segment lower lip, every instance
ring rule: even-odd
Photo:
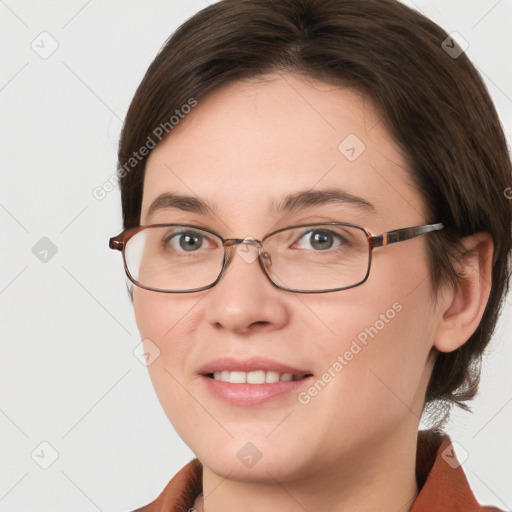
[[[280,381],[275,383],[255,384],[235,384],[214,379],[207,376],[201,376],[209,392],[224,401],[232,405],[247,407],[256,406],[297,392],[302,387],[309,384],[314,376],[309,376],[299,380],[293,381]]]

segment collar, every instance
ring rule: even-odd
[[[481,507],[477,502],[470,488],[463,470],[456,457],[450,438],[446,435],[432,431],[419,431],[418,438],[416,464],[416,475],[420,491],[409,512],[501,512],[497,509],[492,507]],[[187,512],[192,509],[195,499],[202,491],[202,465],[196,457],[182,468],[167,485],[155,501],[144,507],[133,512]]]

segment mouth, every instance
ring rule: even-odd
[[[267,384],[271,384],[279,382],[286,382],[302,380],[307,377],[312,376],[312,374],[304,373],[295,374],[291,373],[281,373],[277,371],[262,369],[248,372],[240,370],[229,371],[229,370],[216,371],[211,373],[206,374],[206,376],[212,379],[233,384],[252,384],[256,385]]]
[[[261,405],[268,402],[281,399],[288,400],[305,386],[310,385],[313,380],[313,373],[307,369],[296,367],[263,357],[253,357],[249,359],[237,359],[230,357],[222,357],[204,365],[199,371],[203,383],[207,392],[219,399],[233,406],[248,407]]]

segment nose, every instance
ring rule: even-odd
[[[269,331],[283,327],[288,321],[290,316],[287,306],[287,292],[276,288],[269,280],[259,263],[258,257],[262,258],[267,267],[271,264],[270,254],[263,252],[261,245],[256,239],[246,238],[230,248],[229,258],[227,268],[219,281],[206,296],[206,320],[217,328],[221,328],[238,333],[247,333],[251,331]]]

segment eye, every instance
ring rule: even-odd
[[[184,232],[174,233],[165,237],[163,241],[173,249],[178,251],[195,252],[202,248],[207,248],[208,244],[213,242],[208,237],[196,231],[186,231]]]
[[[330,230],[322,229],[313,229],[315,230],[310,230],[303,234],[296,244],[299,249],[311,249],[318,251],[327,250],[347,243],[347,240],[341,235]]]

